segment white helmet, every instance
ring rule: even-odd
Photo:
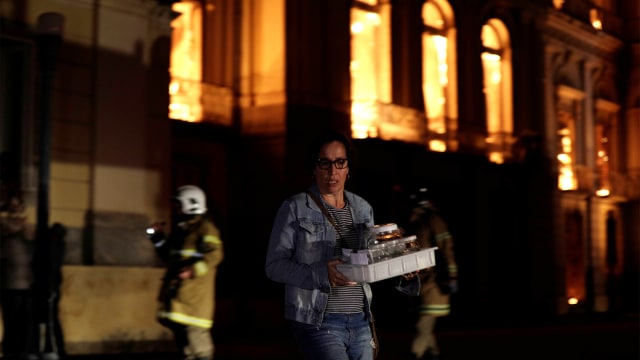
[[[204,192],[198,187],[193,185],[185,185],[180,187],[176,191],[176,195],[172,198],[178,201],[181,205],[183,213],[191,215],[203,214],[207,211],[206,202],[206,196]]]

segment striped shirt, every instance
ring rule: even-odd
[[[364,312],[364,291],[361,284],[349,286],[332,286],[327,302],[326,313],[334,313],[349,314]],[[358,249],[359,243],[353,222],[353,220],[348,202],[343,209],[334,208],[325,204],[326,207],[337,225],[337,239],[334,254],[337,257],[342,257],[342,248],[354,249]]]

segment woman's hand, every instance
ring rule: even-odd
[[[416,271],[411,273],[403,274],[402,277],[406,280],[410,280],[416,276],[418,276],[420,272],[421,271]]]
[[[335,260],[330,260],[327,264],[328,273],[329,281],[332,286],[339,286],[356,285],[357,282],[352,281],[341,273],[335,266],[342,263],[342,261],[338,259],[333,259]]]

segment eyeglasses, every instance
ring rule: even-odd
[[[348,159],[344,158],[339,158],[333,161],[323,158],[316,160],[316,163],[317,167],[323,170],[326,170],[330,169],[332,165],[334,165],[336,169],[343,169],[348,167]]]

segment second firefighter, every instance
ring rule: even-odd
[[[223,259],[223,245],[218,228],[207,216],[206,195],[199,187],[187,185],[178,188],[172,199],[172,219],[170,235],[166,237],[161,224],[157,224],[148,229],[147,233],[158,254],[167,265],[158,299],[159,305],[157,316],[160,323],[172,331],[179,351],[183,360],[213,360],[214,344],[211,335],[215,306],[215,285],[217,268]]]

